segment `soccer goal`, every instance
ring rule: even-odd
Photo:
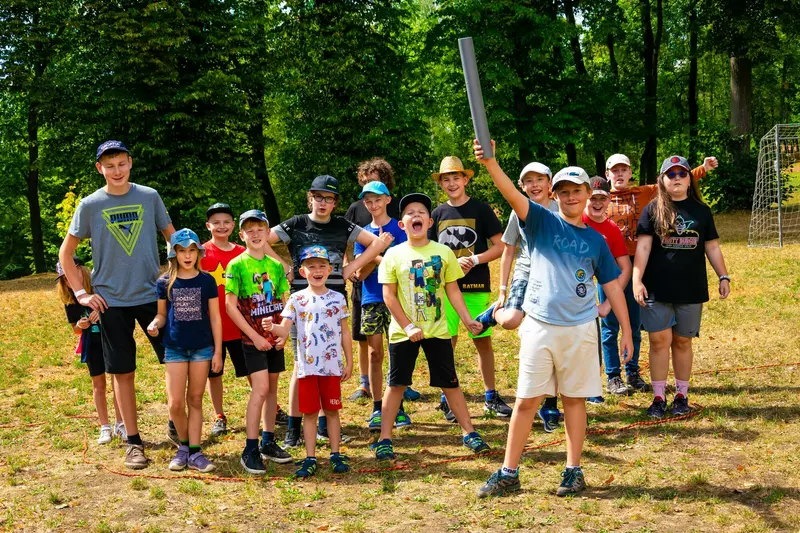
[[[800,242],[800,124],[784,124],[774,126],[760,141],[758,163],[748,242],[749,246],[773,247]]]

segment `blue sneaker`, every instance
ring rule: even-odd
[[[338,453],[332,453],[330,457],[330,461],[333,473],[347,473],[350,469],[349,462],[349,458],[343,454],[336,452]]]
[[[377,460],[390,460],[395,458],[391,439],[386,439],[379,441],[370,446],[375,450],[375,455]]]
[[[407,413],[403,410],[399,410],[396,417],[395,422],[395,427],[399,429],[408,427],[412,425],[411,419]]]
[[[374,411],[369,419],[368,428],[370,432],[380,432],[382,423],[382,415],[381,411]]]
[[[499,470],[490,476],[486,483],[479,488],[477,492],[477,498],[484,498],[490,496],[501,496],[507,493],[520,490],[520,482],[518,476],[506,476]]]
[[[486,310],[475,317],[475,320],[482,324],[483,327],[479,335],[483,333],[490,328],[498,324],[497,323],[493,316],[493,314],[496,306],[496,302]]]
[[[544,430],[547,433],[552,433],[560,428],[560,420],[561,414],[558,409],[546,409],[542,406],[538,411],[538,416],[542,419]]]
[[[415,390],[411,386],[407,386],[404,392],[404,401],[417,401],[421,399],[421,393]]]
[[[481,437],[477,432],[473,432],[463,437],[464,446],[471,450],[477,454],[490,450],[489,446]]]
[[[604,399],[603,396],[595,396],[593,397],[588,397],[587,396],[586,401],[593,404],[600,404],[604,403]]]
[[[318,466],[316,458],[308,457],[302,461],[297,462],[296,465],[301,466],[295,473],[296,478],[304,479],[309,478],[315,474]]]
[[[558,497],[562,497],[579,493],[586,488],[586,484],[583,473],[580,467],[576,468],[569,468],[564,470],[561,475],[562,477],[562,481],[556,493]]]

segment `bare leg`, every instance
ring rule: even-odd
[[[458,335],[455,335],[451,337],[451,344],[454,351],[455,351],[458,339]]]
[[[117,398],[117,394],[114,386],[114,382],[113,375],[108,374],[104,374],[104,379],[106,379],[105,376],[108,375],[111,379],[111,389],[114,408],[115,414],[115,420],[118,422],[122,422],[122,417]]]
[[[650,346],[649,358],[650,364],[650,375],[652,381],[663,381],[667,379],[669,367],[670,356],[670,349],[672,342],[672,329],[670,328],[656,332],[652,332],[648,333]]]
[[[388,386],[385,391],[382,403],[382,420],[380,440],[391,439],[393,426],[402,400],[406,385],[401,385],[397,386]]]
[[[328,431],[331,453],[338,453],[340,449],[340,443],[341,427],[339,414],[339,410],[324,410],[328,425]]]
[[[248,439],[257,439],[259,435],[259,423],[263,405],[264,405],[269,392],[269,375],[266,369],[254,373],[249,376],[251,380],[251,392],[246,411],[246,434]]]
[[[114,385],[117,396],[122,417],[128,435],[134,435],[139,434],[137,416],[137,408],[135,390],[135,371],[125,374],[113,374]]]
[[[566,438],[567,442],[567,466],[580,466],[582,452],[586,431],[586,419],[585,398],[572,398],[561,395],[561,398],[564,410]]]
[[[484,384],[485,390],[496,390],[495,371],[495,358],[490,335],[489,337],[475,338],[473,341],[478,353],[480,368]]]
[[[292,373],[290,381],[289,392],[289,415],[292,417],[299,417],[303,416],[299,409],[299,401],[296,368],[295,368]]]
[[[383,362],[384,358],[383,335],[371,335],[367,337],[367,343],[369,347],[369,368],[370,390],[373,399],[377,400],[382,397],[383,387]]]
[[[170,418],[173,422],[179,438],[182,442],[188,440],[188,419],[186,411],[187,384],[187,380],[189,369],[189,363],[177,362],[175,363],[166,363],[166,378],[167,400]],[[127,430],[127,420],[125,420]],[[132,432],[128,430],[129,434]]]
[[[223,399],[223,379],[221,375],[216,377],[208,377],[208,389],[212,404],[216,415],[220,416],[224,416]]]
[[[364,375],[370,375],[370,385],[372,379],[370,369],[370,350],[368,340],[358,341],[358,352],[359,374]]]
[[[199,446],[201,442],[201,437],[203,421],[203,415],[202,402],[208,376],[210,365],[210,361],[188,363],[188,387],[187,391],[188,417],[188,438],[191,446]]]
[[[278,404],[277,399],[279,373],[269,373],[268,376],[269,384],[262,414],[263,430],[269,432],[274,433],[276,416]]]
[[[442,389],[451,410],[455,416],[465,435],[474,431],[470,416],[464,395],[460,387],[448,388]],[[394,418],[391,419],[393,422]]]
[[[517,398],[510,421],[503,466],[507,468],[514,469],[518,467],[521,457],[524,448],[531,430],[534,418],[544,396],[540,396],[532,398]]]
[[[690,379],[693,361],[693,356],[692,339],[674,334],[671,345],[673,369],[677,380],[686,381]]]
[[[303,414],[303,430],[305,442],[305,446],[307,457],[315,457],[318,412],[311,414]]]
[[[93,399],[98,417],[100,425],[105,425],[109,424],[108,415],[108,411],[106,393],[106,380],[105,373],[97,376],[92,376],[92,381]]]

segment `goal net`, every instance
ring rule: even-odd
[[[777,247],[800,242],[800,124],[775,125],[760,141],[758,163],[748,241],[748,246]]]

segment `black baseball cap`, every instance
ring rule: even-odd
[[[215,203],[208,208],[206,212],[206,217],[208,219],[215,214],[220,213],[225,213],[231,215],[233,218],[233,213],[231,208],[228,204],[222,203]]]
[[[590,185],[592,189],[592,195],[597,194],[604,195],[610,197],[610,189],[611,191],[610,182],[606,178],[599,176],[593,176],[590,180]]]
[[[426,208],[430,215],[432,208],[432,202],[430,198],[426,195],[422,193],[411,193],[406,195],[400,200],[399,205],[399,209],[401,216],[402,216],[405,209],[409,204],[414,203],[422,203]]]
[[[339,195],[338,180],[332,176],[328,175],[320,175],[313,180],[309,191],[324,191]]]
[[[96,158],[97,162],[105,153],[110,151],[130,153],[128,149],[122,142],[115,140],[108,140],[99,145],[97,149]]]

